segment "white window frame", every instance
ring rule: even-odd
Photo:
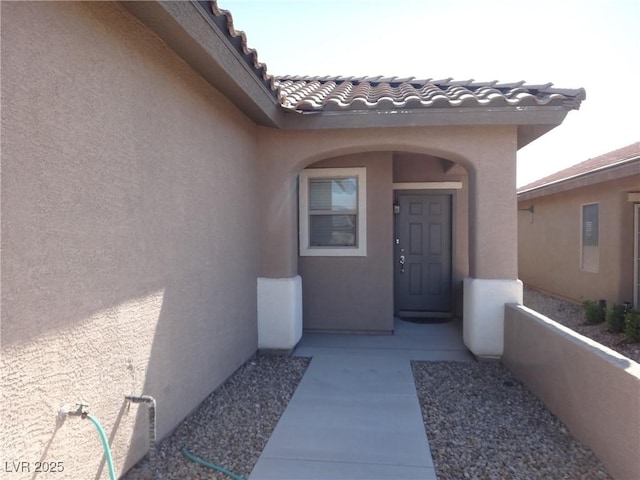
[[[601,223],[600,206],[599,202],[592,202],[590,203],[582,204],[580,207],[580,264],[579,266],[582,271],[593,273],[598,273],[600,261],[599,257],[600,249],[600,225]],[[593,268],[586,268],[584,265],[584,247],[583,243],[584,233],[584,207],[592,206],[595,205],[598,207],[598,223],[598,264]]]
[[[634,280],[633,299],[635,308],[640,308],[640,203],[633,204],[634,210]]]
[[[304,169],[299,176],[299,248],[300,256],[367,256],[367,215],[366,206],[367,202],[366,177],[366,167],[350,167],[348,168],[330,168]],[[357,177],[358,188],[357,201],[357,232],[356,237],[357,245],[353,247],[335,246],[310,246],[309,197],[309,180],[321,178],[345,178],[347,177]]]

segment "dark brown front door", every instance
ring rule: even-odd
[[[395,314],[401,316],[445,316],[451,314],[451,305],[452,235],[451,231],[452,217],[452,196],[448,194],[423,194],[396,192],[395,201],[395,236],[394,241],[395,281]]]

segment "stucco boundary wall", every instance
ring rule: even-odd
[[[610,349],[565,327],[527,307],[514,304],[505,304],[504,351],[503,362],[568,428],[573,436],[592,449],[616,480],[640,479],[640,373],[640,365]]]

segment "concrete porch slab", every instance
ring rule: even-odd
[[[395,335],[383,336],[371,335],[305,334],[294,354],[313,357],[304,376],[253,470],[249,480],[294,479],[331,480],[336,479],[399,479],[436,480],[435,471],[423,422],[410,364],[410,360],[449,360],[472,361],[473,357],[463,345],[460,325],[455,323],[422,325],[395,320]]]
[[[372,357],[377,357],[387,352],[395,358],[420,361],[471,361],[475,359],[463,342],[462,327],[459,319],[444,323],[420,324],[396,319],[394,323],[394,334],[390,335],[340,334],[306,332],[294,352],[294,356],[305,356],[312,357],[319,354],[334,354],[346,353]]]

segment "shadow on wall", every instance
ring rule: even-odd
[[[89,423],[69,419],[58,429],[51,422],[61,404],[84,400],[108,433],[118,469],[136,462],[147,450],[147,412],[124,407],[124,396],[146,394],[158,397],[158,437],[164,435],[257,349],[256,320],[257,232],[254,126],[117,3],[2,4],[3,64],[2,97],[2,378],[3,452],[10,460],[20,458],[64,459],[67,475],[87,479],[102,469],[95,429]]]
[[[127,395],[151,395],[157,400],[157,441],[165,436],[256,350],[257,344],[255,309],[255,298],[246,298],[247,289],[251,286],[255,292],[255,272],[240,272],[225,279],[231,284],[239,287],[233,292],[216,284],[215,278],[203,278],[208,276],[215,277],[216,269],[198,278],[193,278],[165,294],[163,306],[156,328],[144,382]],[[148,407],[143,404],[132,404],[128,406],[135,413],[137,408],[136,426],[127,458],[124,465],[128,468],[135,464],[149,449],[148,422]],[[223,268],[232,269],[231,264]]]

